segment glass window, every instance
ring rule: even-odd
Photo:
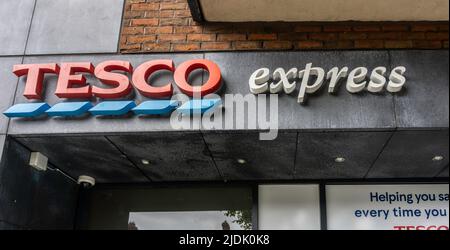
[[[189,230],[193,229],[200,230],[208,230],[212,229],[217,230],[240,230],[251,229],[251,223],[238,223],[241,218],[241,210],[236,215],[231,211],[182,211],[180,212],[131,212],[129,218],[129,225],[128,229],[137,230],[151,230],[155,229],[164,230]]]
[[[169,187],[147,188],[103,188],[99,186],[88,193],[84,199],[81,223],[81,228],[90,229],[166,230],[252,230],[252,189],[245,187],[183,187],[175,188]]]
[[[263,230],[320,230],[320,204],[319,185],[261,185],[258,192],[259,200],[258,212],[259,228]]]

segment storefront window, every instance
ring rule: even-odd
[[[119,189],[98,187],[86,194],[86,205],[82,214],[90,215],[80,219],[80,228],[96,229],[160,230],[252,230],[252,189],[245,187],[205,187],[197,188],[193,187],[173,188],[162,187],[144,188],[129,188]]]
[[[259,229],[268,230],[317,230],[321,229],[320,220],[320,210],[319,185],[308,185],[260,185],[258,194],[259,198],[259,217]]]
[[[152,230],[156,229],[163,230],[189,230],[193,229],[200,230],[208,230],[212,229],[217,230],[242,230],[251,229],[251,221],[243,217],[243,215],[248,214],[250,220],[251,216],[248,210],[240,211],[192,211],[170,212],[131,212],[129,218],[128,229],[133,230]]]

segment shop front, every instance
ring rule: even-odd
[[[14,70],[3,81],[18,81],[14,103],[3,112],[10,120],[3,160],[6,171],[3,176],[17,174],[18,169],[28,178],[40,178],[43,172],[48,191],[62,199],[49,200],[64,220],[75,220],[76,228],[91,229],[448,229],[448,51],[414,51],[257,52],[138,55],[97,55],[26,57],[23,62],[11,60],[1,68]],[[42,163],[30,164],[32,151],[35,158],[48,160],[44,167],[37,170]],[[204,100],[195,99],[196,93]]]
[[[327,9],[325,1],[285,1],[277,6],[276,1],[147,0],[1,0],[0,9],[0,229],[241,230],[297,229],[302,230],[448,230],[449,155],[449,89],[448,18],[448,1],[437,0],[429,5],[414,0],[400,11],[337,11],[341,8],[363,8],[356,0]],[[312,9],[298,16],[300,7]],[[251,2],[255,5],[235,10],[235,6],[246,6]],[[178,242],[192,240],[188,234]],[[270,6],[274,13],[261,13]],[[371,8],[381,8],[368,2]]]

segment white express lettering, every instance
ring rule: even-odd
[[[257,70],[250,76],[249,82],[250,90],[250,91],[255,94],[259,94],[264,93],[268,90],[268,82],[270,78],[270,70],[267,68],[262,68]]]
[[[289,94],[293,92],[294,91],[296,86],[296,82],[294,80],[291,84],[290,80],[295,79],[297,76],[297,71],[299,71],[295,68],[290,69],[287,73],[283,68],[278,68],[273,72],[273,77],[274,81],[278,81],[277,83],[273,82],[275,83],[270,84],[270,93],[277,93],[281,91],[283,89],[285,93]]]
[[[406,81],[406,78],[402,75],[406,72],[406,68],[402,66],[398,66],[392,70],[390,75],[389,78],[389,82],[387,88],[388,91],[391,92],[399,92],[402,88]]]
[[[299,74],[299,78],[302,78],[302,81],[298,97],[298,101],[299,103],[303,103],[305,98],[305,93],[313,93],[317,91],[322,85],[324,81],[325,72],[322,68],[318,67],[312,67],[312,63],[308,63],[306,66],[305,70],[300,71]],[[310,75],[317,76],[316,80],[314,83],[310,85],[308,84]]]
[[[283,92],[287,94],[293,93],[296,88],[297,82],[300,82],[298,97],[298,103],[305,103],[307,95],[317,92],[323,85],[325,81],[329,81],[328,92],[333,93],[337,92],[339,83],[342,79],[347,77],[346,84],[347,91],[351,93],[359,93],[365,89],[372,93],[377,93],[382,91],[385,86],[388,92],[394,93],[401,91],[406,81],[404,74],[406,72],[406,68],[402,66],[395,67],[390,73],[388,77],[389,82],[386,84],[387,80],[385,75],[387,71],[386,67],[381,66],[374,68],[368,77],[368,69],[365,67],[357,67],[350,71],[348,67],[334,67],[325,74],[325,70],[320,67],[313,67],[312,63],[308,63],[302,71],[296,68],[292,68],[286,71],[282,68],[278,68],[271,74],[269,68],[261,68],[256,70],[250,77],[249,82],[250,92],[254,94],[271,93],[278,93]],[[316,76],[312,83],[310,80],[311,76]],[[370,82],[367,83],[367,77]],[[295,81],[300,79],[302,81]]]
[[[367,68],[363,67],[358,67],[351,71],[348,76],[346,88],[347,88],[348,92],[352,93],[356,93],[362,91],[365,87],[366,83],[365,79],[368,71]]]
[[[348,71],[348,67],[343,67],[340,71],[338,67],[333,67],[327,74],[327,80],[330,80],[328,92],[330,93],[334,93],[338,83],[341,78],[343,78],[347,77]]]
[[[384,67],[378,67],[373,70],[371,75],[370,77],[370,81],[367,88],[369,92],[375,93],[380,92],[383,88],[386,82],[384,75],[386,73],[387,69]]]

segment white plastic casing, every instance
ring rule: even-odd
[[[40,171],[46,171],[47,167],[48,159],[46,156],[39,152],[32,152],[30,158],[29,165],[36,169]]]

